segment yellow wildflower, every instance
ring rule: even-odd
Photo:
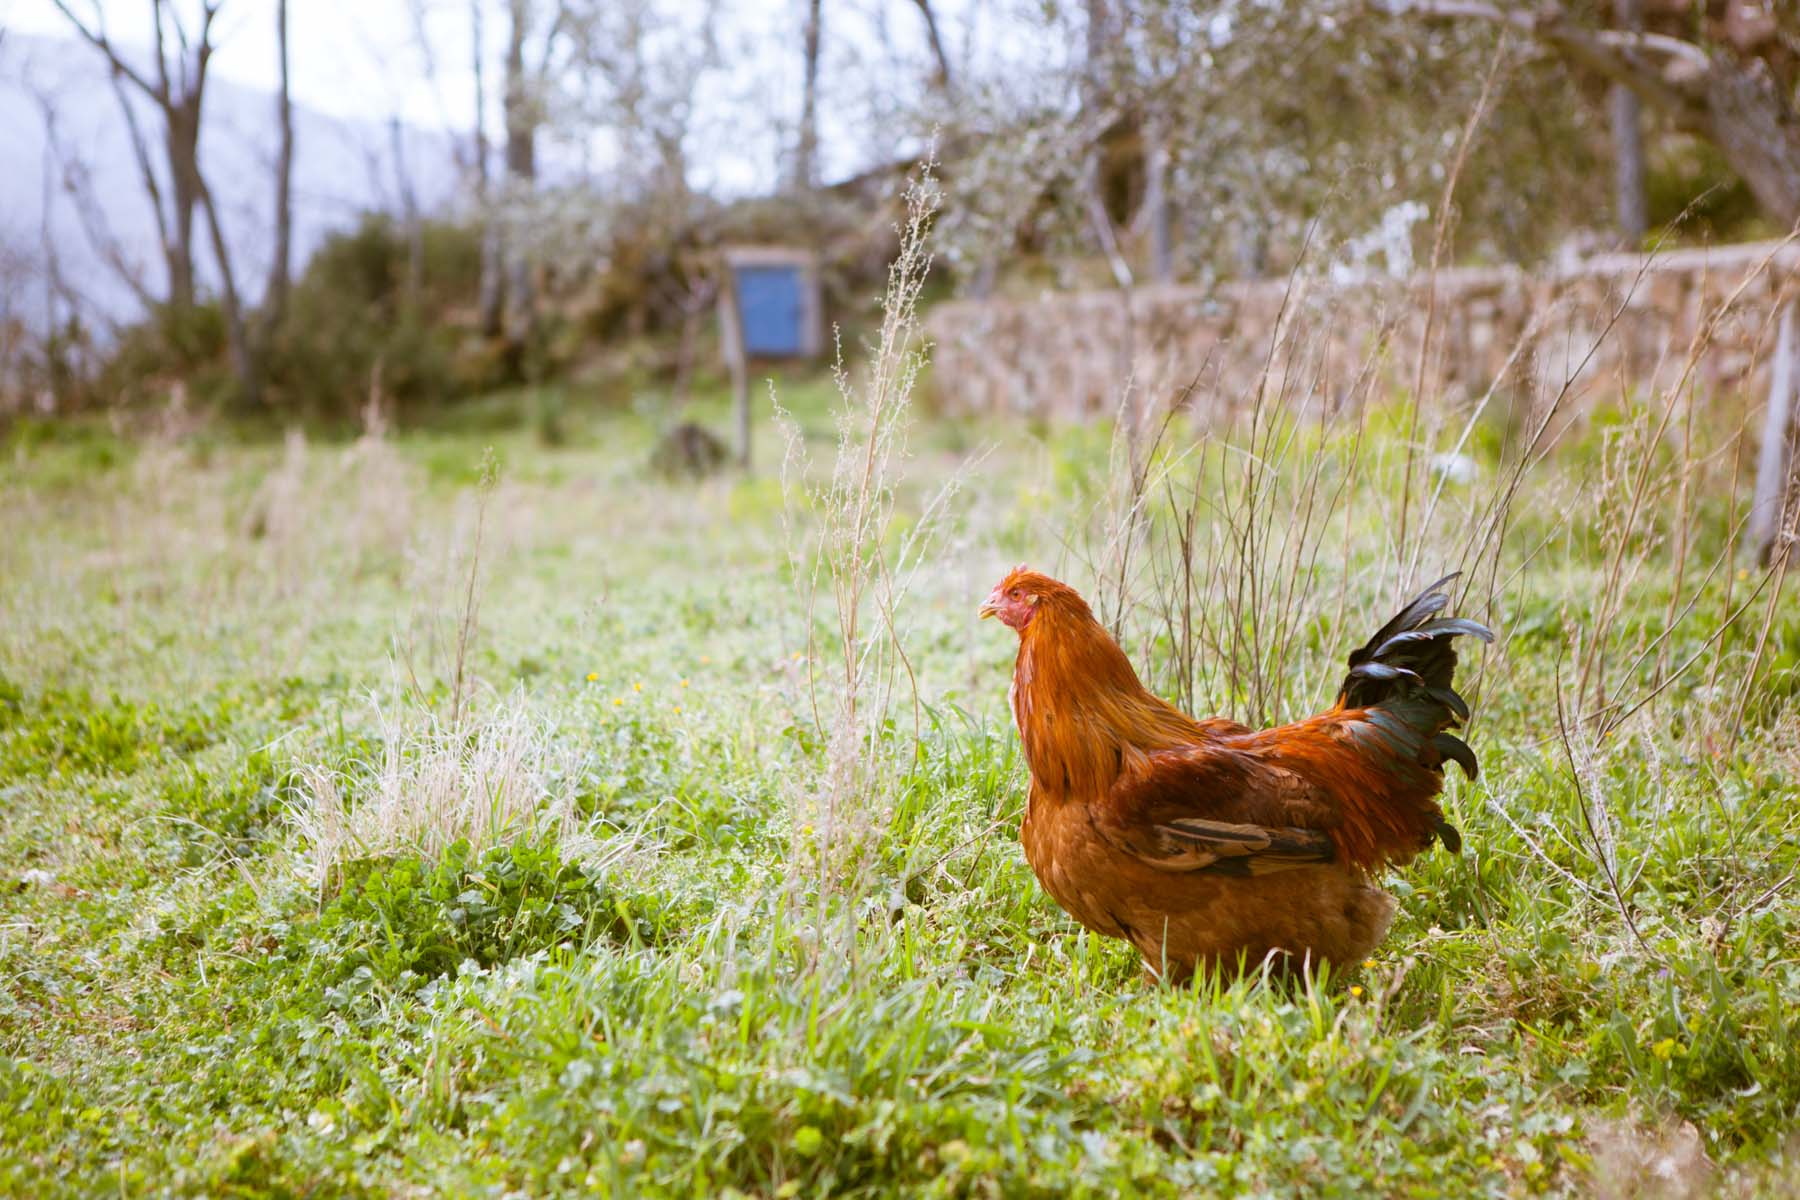
[[[1362,996],[1364,989],[1360,986],[1353,986],[1349,988],[1349,992],[1352,997],[1358,997]]]
[[[586,680],[589,682],[593,682],[597,680],[598,676],[597,672],[589,672],[586,676]]]
[[[613,703],[617,706],[622,706],[625,700],[621,697],[615,697]]]

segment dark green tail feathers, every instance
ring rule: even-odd
[[[1467,634],[1490,644],[1495,636],[1489,628],[1469,619],[1437,616],[1450,602],[1445,587],[1458,577],[1454,572],[1432,584],[1388,622],[1368,642],[1348,657],[1349,672],[1340,689],[1339,704],[1345,707],[1384,710],[1421,733],[1435,759],[1434,767],[1453,760],[1471,780],[1478,774],[1478,763],[1470,746],[1445,730],[1458,726],[1469,717],[1469,705],[1453,688],[1456,659],[1454,638]],[[1444,824],[1438,834],[1448,849],[1456,850],[1461,842],[1455,830]]]

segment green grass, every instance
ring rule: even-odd
[[[1590,512],[1500,595],[1495,616],[1515,637],[1483,663],[1474,742],[1486,769],[1447,797],[1467,852],[1430,855],[1391,882],[1402,916],[1372,963],[1312,985],[1146,986],[1127,947],[1084,935],[1040,892],[1016,844],[1025,778],[1004,701],[1013,647],[972,608],[1006,566],[1024,557],[1090,584],[1058,539],[1086,527],[1108,450],[1094,433],[921,425],[899,516],[909,522],[926,487],[983,450],[902,615],[924,706],[918,739],[906,704],[885,733],[905,749],[856,890],[816,872],[789,810],[826,771],[804,679],[809,632],[828,659],[824,613],[811,631],[788,564],[773,434],[757,445],[763,475],[672,487],[649,474],[650,422],[559,408],[560,445],[540,446],[526,423],[353,446],[131,445],[37,428],[6,447],[0,609],[0,1192],[19,1195],[996,1194],[1499,1195],[1633,1190],[1667,1157],[1674,1190],[1782,1195],[1800,1170],[1800,758],[1794,739],[1800,620],[1790,596],[1776,614],[1756,696],[1729,744],[1729,695],[1698,669],[1580,757],[1579,793],[1556,735],[1555,683],[1581,640],[1608,544]],[[352,806],[375,794],[391,738],[446,707],[485,446],[504,464],[484,517],[479,617],[470,658],[479,714],[516,703],[542,722],[526,746],[535,786],[572,802],[578,833],[526,833],[495,849],[351,856],[321,889],[294,814],[310,803],[309,772],[328,771]],[[1317,679],[1377,622],[1380,504],[1370,496],[1352,538],[1316,568],[1360,581],[1343,630],[1309,626],[1294,678]],[[1611,637],[1660,629],[1673,582],[1652,554]],[[829,454],[828,388],[784,385],[817,453]],[[1601,450],[1575,444],[1527,489],[1564,498]],[[1521,513],[1515,538],[1528,545],[1571,507],[1546,500]],[[1720,640],[1724,681],[1749,668],[1754,627]],[[1580,812],[1595,811],[1629,925]],[[1691,654],[1709,629],[1683,627],[1670,657]],[[1724,504],[1698,527],[1716,543]]]

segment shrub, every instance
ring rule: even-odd
[[[469,310],[478,289],[480,249],[476,230],[448,223],[426,222],[415,240],[389,216],[370,213],[355,229],[328,237],[293,286],[284,321],[262,347],[263,403],[282,414],[338,423],[356,418],[374,394],[383,405],[402,412],[443,403],[467,388],[459,374],[457,312]],[[160,307],[123,332],[104,360],[89,391],[73,382],[57,391],[71,403],[98,402],[126,405],[159,403],[178,390],[199,408],[220,409],[238,402],[239,382],[230,362],[223,310],[209,301],[183,308]],[[246,314],[253,333],[259,330],[257,313]]]
[[[115,347],[104,360],[95,383],[95,399],[103,403],[129,405],[160,402],[178,388],[202,407],[216,407],[229,402],[238,387],[229,365],[225,318],[218,303],[203,303],[184,308],[159,306],[140,322],[123,330]]]
[[[479,243],[473,231],[446,224],[428,223],[420,235],[416,277],[408,235],[386,216],[370,214],[356,230],[329,238],[314,256],[292,294],[288,317],[270,352],[268,369],[270,400],[278,407],[328,421],[352,418],[372,398],[400,413],[445,403],[461,390],[454,370],[457,334],[449,320],[450,310],[476,294],[479,269]]]

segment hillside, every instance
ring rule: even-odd
[[[136,315],[133,292],[105,260],[63,185],[63,166],[51,151],[40,96],[54,104],[60,144],[66,153],[78,152],[90,182],[98,227],[105,230],[154,291],[161,284],[155,227],[114,92],[98,54],[73,40],[10,35],[0,43],[0,261],[12,261],[28,278],[6,280],[9,291],[39,298],[48,242],[60,274],[97,315],[116,322]],[[350,227],[361,212],[401,210],[403,193],[390,125],[377,114],[364,121],[347,121],[295,106],[294,231],[297,262],[302,263],[331,231]],[[219,77],[210,79],[202,154],[209,181],[219,199],[228,241],[249,280],[260,280],[266,271],[276,127],[274,95]],[[400,138],[406,173],[421,209],[440,212],[454,201],[457,185],[450,138],[442,133],[407,127]],[[34,324],[42,319],[42,302],[16,302],[15,314]],[[147,132],[157,128],[153,106],[137,97],[138,118]],[[198,264],[205,278],[215,270],[209,253],[201,253]]]

